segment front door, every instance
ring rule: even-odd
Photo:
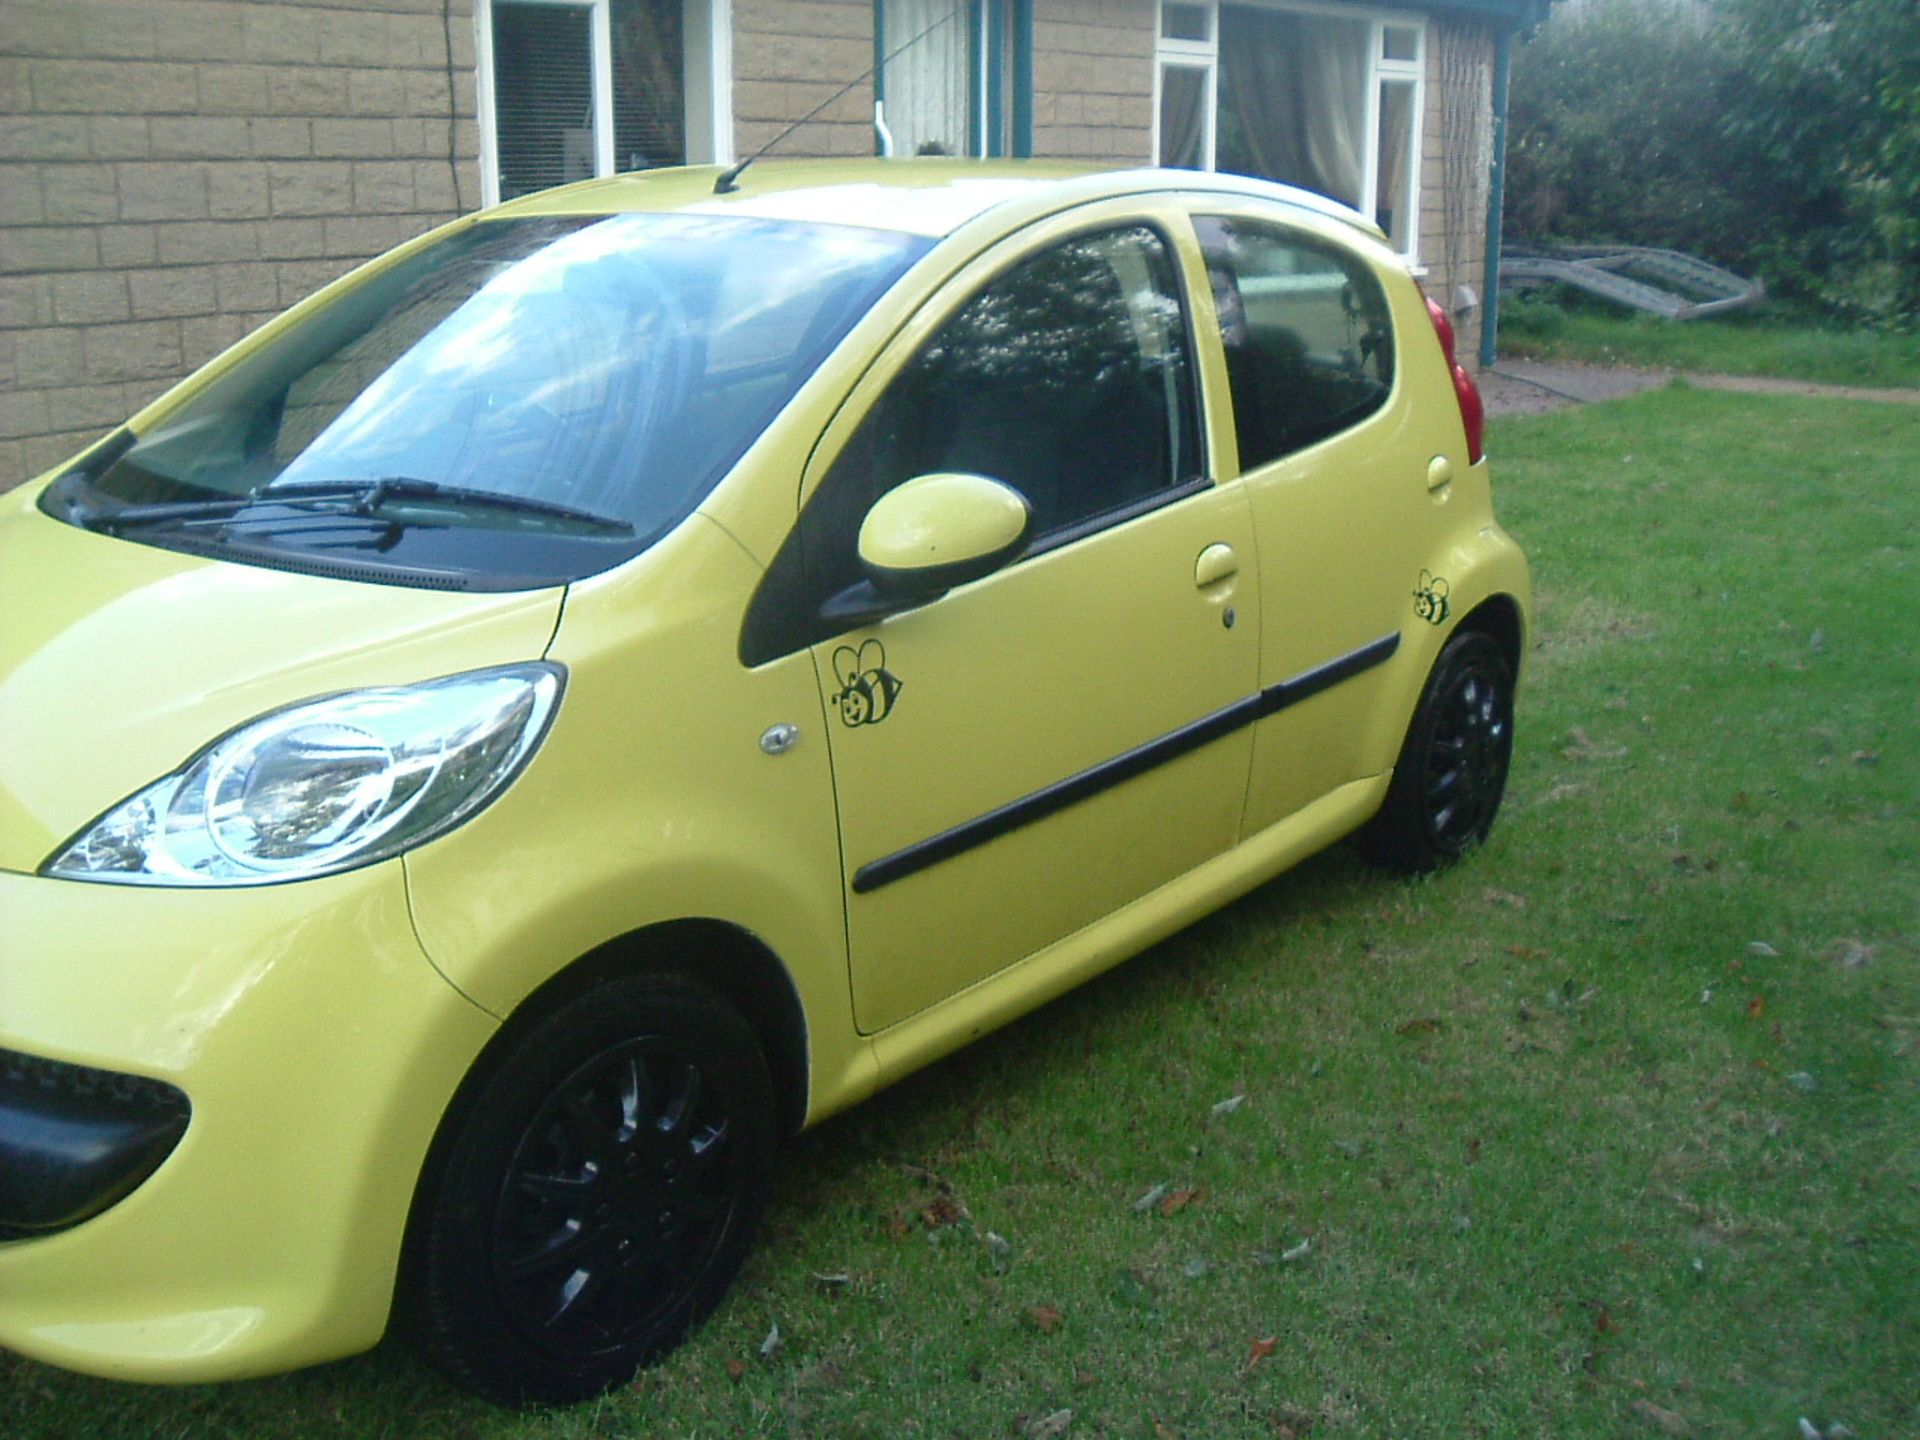
[[[827,470],[801,519],[809,586],[823,596],[858,582],[857,525],[874,499],[915,474],[958,471],[989,475],[1022,491],[1034,509],[1034,543],[1026,558],[921,608],[815,643],[839,803],[855,1013],[862,1031],[878,1031],[1030,955],[1223,851],[1236,841],[1250,757],[1250,732],[1217,720],[1257,688],[1257,582],[1251,516],[1239,487],[1209,481],[1176,251],[1159,225],[1134,221],[1054,236],[992,266],[992,279],[960,280],[932,337],[885,361],[821,456]]]

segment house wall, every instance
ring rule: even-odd
[[[735,154],[744,159],[873,66],[873,0],[733,0]],[[873,90],[871,80],[863,80],[830,105],[816,120],[798,128],[772,152],[777,157],[873,155]]]
[[[0,489],[56,464],[273,314],[364,259],[479,203],[472,10],[457,0],[448,27],[439,0],[5,0],[0,5]]]
[[[257,325],[357,263],[479,203],[473,0],[365,0],[0,0],[0,490],[55,465]],[[1154,0],[1035,0],[1034,135],[1036,154],[1134,165],[1151,159]],[[1493,40],[1487,26],[1435,18],[1430,22],[1420,241],[1430,292],[1453,307],[1467,285],[1485,302],[1483,262]],[[732,0],[736,153],[750,153],[872,64],[872,0]],[[872,87],[862,82],[779,146],[779,155],[870,155]],[[1477,348],[1479,311],[1460,326],[1463,356]]]
[[[1429,22],[1423,124],[1419,252],[1428,293],[1456,314],[1456,355],[1475,368],[1487,293],[1484,258],[1492,137],[1492,77],[1495,42],[1492,28],[1484,24],[1435,18]],[[1464,316],[1459,310],[1469,288],[1476,303]]]
[[[1153,71],[1157,14],[1154,0],[1034,0],[1034,150],[1037,155],[1138,165],[1151,163]]]

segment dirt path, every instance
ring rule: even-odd
[[[1677,377],[1698,388],[1753,393],[1871,400],[1920,406],[1920,388],[1874,388],[1765,377],[1679,372],[1670,369],[1562,363],[1516,359],[1501,362],[1478,378],[1491,415],[1539,414],[1579,403],[1595,403],[1669,385]]]

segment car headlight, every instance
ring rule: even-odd
[[[414,685],[343,693],[269,713],[216,741],[180,768],[114,807],[46,863],[41,873],[67,879],[165,886],[227,886],[269,883],[322,875],[391,857],[454,828],[501,794],[544,736],[561,694],[564,672],[557,664],[535,663],[472,672]]]

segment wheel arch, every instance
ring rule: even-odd
[[[1500,647],[1516,680],[1520,674],[1525,635],[1525,622],[1519,602],[1511,595],[1501,593],[1490,596],[1457,622],[1455,632],[1471,630],[1488,634]]]
[[[502,1036],[533,1022],[580,993],[614,977],[641,974],[673,975],[702,986],[733,1006],[759,1040],[773,1084],[781,1133],[796,1134],[806,1119],[810,1095],[809,1041],[804,1009],[797,988],[783,963],[762,940],[732,922],[690,917],[652,924],[610,939],[575,960],[527,996],[508,1018]]]

